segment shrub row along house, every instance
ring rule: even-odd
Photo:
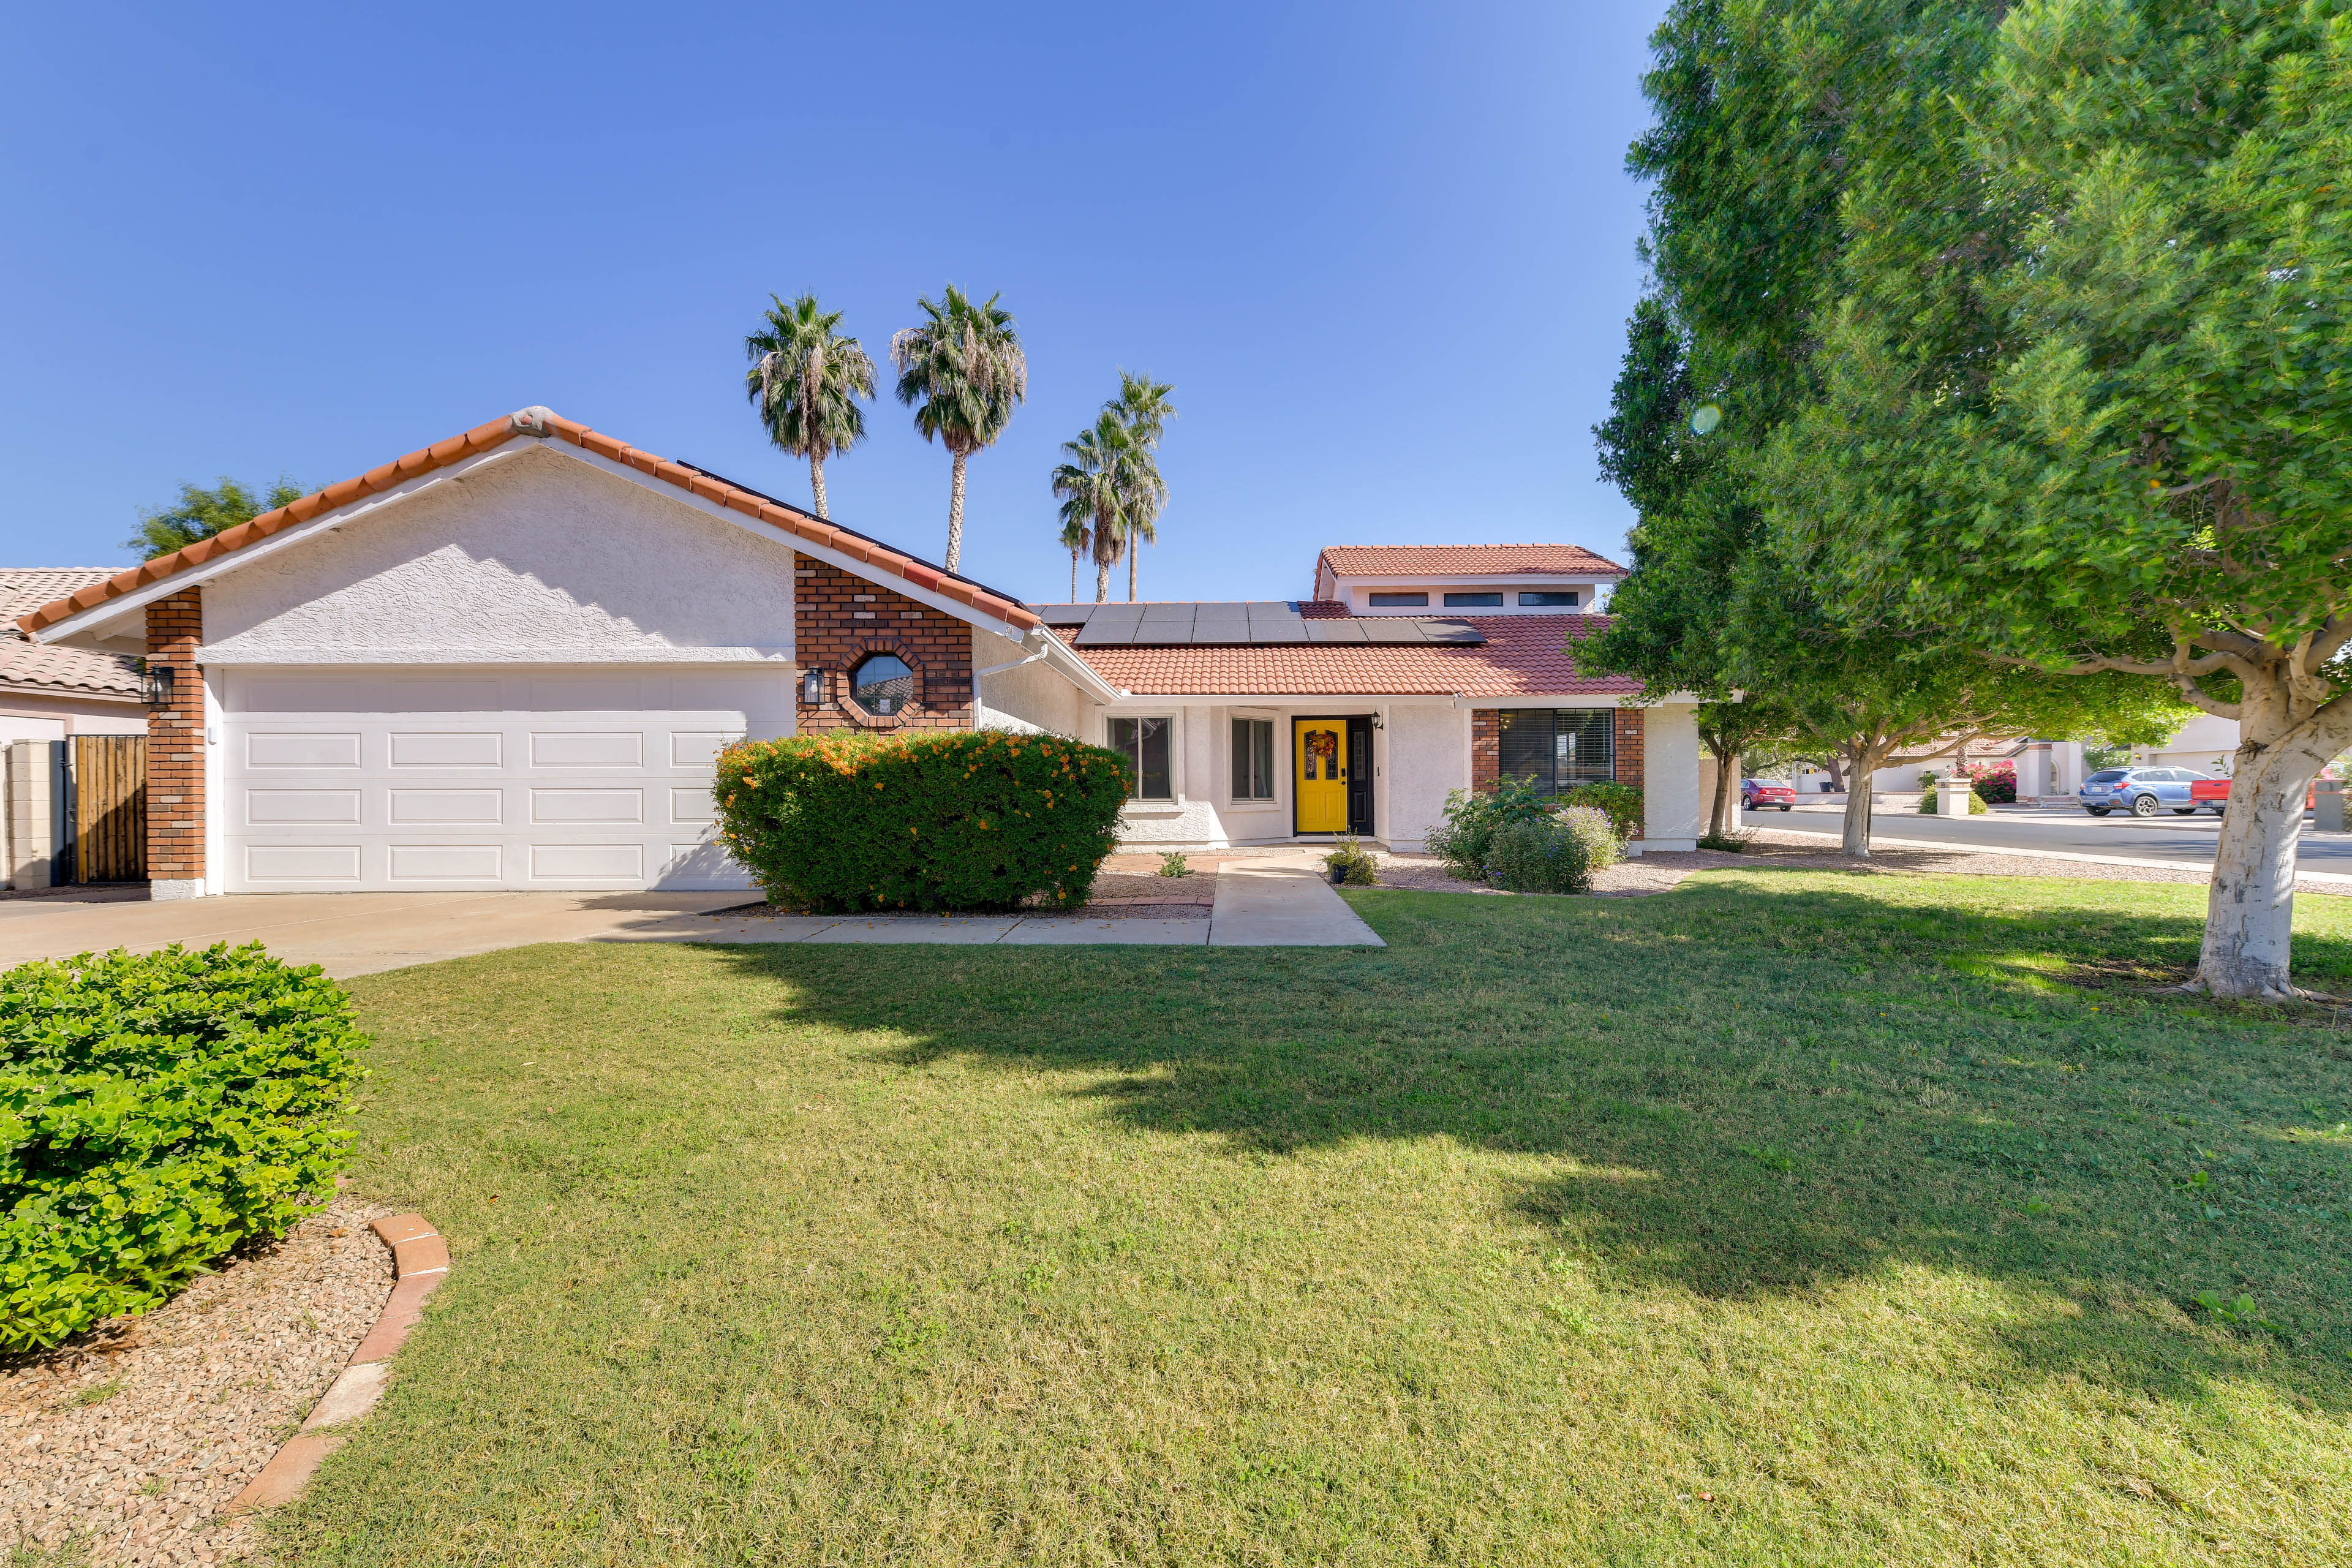
[[[1580,678],[1565,655],[1622,570],[1571,546],[1333,547],[1321,554],[1313,597],[1295,603],[1050,606],[1042,610],[688,463],[666,460],[535,406],[469,431],[30,611],[17,623],[35,643],[143,656],[150,662],[148,869],[157,898],[262,890],[743,887],[744,875],[711,840],[711,758],[730,741],[840,729],[997,728],[1059,732],[1127,752],[1140,780],[1122,832],[1138,844],[1223,847],[1355,832],[1411,849],[1437,818],[1447,793],[1513,771],[1559,787],[1604,778],[1645,787],[1649,847],[1689,847],[1699,818],[1698,750],[1687,698],[1641,707],[1630,681]]]

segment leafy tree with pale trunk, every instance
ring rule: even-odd
[[[2241,733],[2194,989],[2257,999],[2288,995],[2294,861],[2306,786],[2352,733],[2352,19],[2340,5],[2231,0],[2029,0],[1963,34],[1945,79],[1874,137],[1852,139],[1842,226],[1854,237],[1819,303],[1821,399],[1786,429],[1774,466],[1777,515],[1808,551],[1837,607],[2070,679],[2158,677],[2199,710],[2238,720]]]
[[[257,490],[225,475],[212,489],[183,482],[176,504],[167,508],[141,510],[139,528],[121,546],[146,560],[168,554],[303,498],[309,491],[283,474],[265,490]]]
[[[847,450],[866,435],[861,400],[875,395],[876,367],[857,339],[836,334],[842,313],[822,311],[814,296],[803,293],[789,307],[774,294],[762,328],[746,336],[745,351],[752,364],[746,376],[746,390],[773,446],[808,460],[815,515],[829,518],[824,464],[830,456]]]
[[[939,440],[951,455],[951,486],[946,568],[954,572],[960,565],[968,458],[974,452],[996,442],[1026,394],[1026,362],[1011,314],[998,306],[996,294],[977,303],[950,284],[939,303],[918,298],[925,322],[894,334],[889,351],[899,374],[895,391],[899,400],[914,408],[916,427],[926,440]]]

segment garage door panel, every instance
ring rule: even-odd
[[[304,845],[255,844],[247,846],[245,859],[248,879],[257,882],[283,881],[357,883],[361,878],[362,847],[347,844]]]
[[[499,825],[504,819],[504,791],[497,789],[457,789],[396,788],[386,791],[388,804],[387,819],[391,825],[438,824]]]
[[[257,826],[304,825],[360,825],[362,818],[362,791],[355,789],[248,789],[244,792],[246,822]]]
[[[531,792],[531,818],[534,824],[561,823],[635,824],[644,821],[643,790],[635,788],[534,788]]]
[[[501,888],[746,888],[748,875],[713,841],[712,763],[719,750],[747,734],[785,733],[791,725],[754,718],[754,707],[790,713],[793,687],[789,671],[696,673],[524,670],[488,674],[398,671],[298,678],[231,671],[223,689],[227,798],[223,868],[232,889]],[[261,706],[260,698],[315,700],[316,710]],[[562,700],[567,707],[532,709],[534,695]]]
[[[391,767],[421,769],[475,768],[497,769],[505,765],[505,737],[501,731],[393,731],[389,734],[388,763]]]
[[[530,753],[532,766],[540,768],[599,767],[641,767],[644,763],[644,737],[640,731],[533,731],[530,735]]]
[[[493,883],[502,881],[506,861],[502,845],[489,844],[425,845],[390,845],[387,866],[392,881],[436,883],[464,881]]]
[[[246,755],[247,766],[255,770],[293,770],[314,771],[331,768],[357,769],[362,763],[362,738],[358,731],[251,731],[247,738]]]

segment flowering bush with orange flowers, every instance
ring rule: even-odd
[[[1063,908],[1081,905],[1115,839],[1118,813],[1131,791],[1129,763],[1118,752],[1055,736],[983,731],[879,736],[850,731],[736,743],[720,753],[715,785],[720,841],[775,903],[826,912],[1006,910],[1034,902]]]

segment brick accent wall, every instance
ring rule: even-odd
[[[147,875],[153,881],[194,881],[205,876],[205,769],[203,682],[195,654],[202,638],[202,588],[192,588],[149,604],[145,612],[149,666],[169,668],[173,675],[173,698],[170,709],[150,709],[148,715],[147,779]]]
[[[1647,710],[1635,708],[1620,708],[1615,713],[1612,752],[1614,782],[1640,789],[1644,784],[1644,746]]]
[[[1613,778],[1617,784],[1643,786],[1646,710],[1623,707],[1614,710],[1612,743]],[[1498,710],[1479,709],[1472,710],[1471,761],[1471,788],[1475,791],[1489,788],[1499,779],[1499,731]]]
[[[796,713],[799,732],[853,728],[884,731],[916,729],[971,729],[974,720],[970,624],[806,555],[795,556],[795,659],[801,671],[814,665],[824,671],[824,700],[814,706],[801,700],[796,682]],[[894,653],[917,673],[915,698],[897,715],[868,714],[849,700],[849,671],[866,653]]]

